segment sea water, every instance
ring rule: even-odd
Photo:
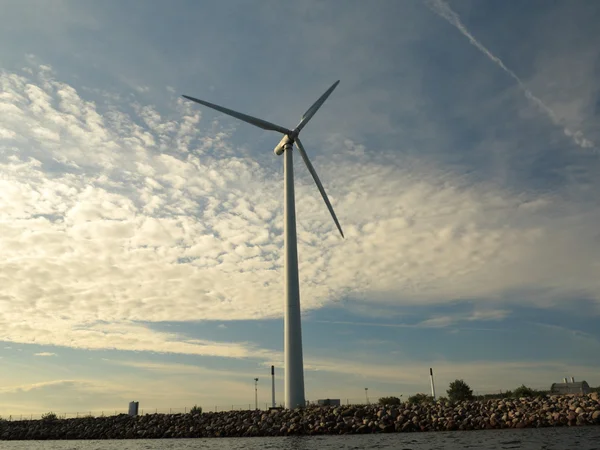
[[[294,450],[363,449],[434,450],[482,449],[571,450],[600,450],[600,426],[588,427],[529,429],[517,429],[447,432],[404,433],[363,435],[248,438],[174,439],[139,440],[39,441],[0,441],[0,449],[5,450],[168,450],[187,450],[192,449],[215,450],[243,449],[254,450],[271,450],[290,449]]]

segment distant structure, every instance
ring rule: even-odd
[[[272,387],[272,406],[270,407],[274,408],[276,407],[275,394],[275,368],[273,364],[271,367]]]
[[[584,395],[589,393],[590,389],[589,384],[585,381],[575,382],[573,376],[570,383],[567,378],[563,378],[563,383],[554,383],[551,385],[550,394],[553,395]]]
[[[320,399],[316,402],[321,406],[340,406],[340,399]]]
[[[129,403],[128,415],[134,417],[138,415],[139,407],[139,402],[133,401]]]

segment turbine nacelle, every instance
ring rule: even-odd
[[[294,140],[288,135],[284,135],[284,136],[278,144],[274,149],[274,153],[279,156],[283,154],[286,145],[290,144],[290,145],[294,143]]]

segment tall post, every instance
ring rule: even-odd
[[[432,368],[430,368],[430,376],[431,384],[432,398],[434,402],[436,399],[434,381]]]
[[[255,383],[255,410],[259,409],[258,408],[258,403],[257,388],[257,384],[259,379],[257,378],[254,379]]]
[[[304,374],[303,367],[300,298],[298,268],[297,243],[295,211],[294,181],[293,166],[293,144],[287,143],[284,148],[284,237],[285,259],[285,295],[284,328],[285,391],[285,408],[292,409],[305,406]]]
[[[272,407],[274,408],[276,407],[275,396],[275,370],[274,365],[271,366],[272,386]]]

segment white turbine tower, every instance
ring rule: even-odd
[[[298,150],[314,180],[329,211],[342,237],[344,236],[341,227],[330,202],[314,168],[311,163],[301,142],[298,137],[300,132],[323,104],[339,83],[339,79],[306,111],[297,127],[293,130],[195,98],[183,95],[183,97],[266,130],[276,131],[284,135],[274,151],[277,156],[285,153],[284,162],[284,225],[285,281],[284,339],[285,379],[285,406],[290,409],[305,406],[305,400],[300,301],[295,210],[294,182],[293,177],[293,146],[297,143]]]

